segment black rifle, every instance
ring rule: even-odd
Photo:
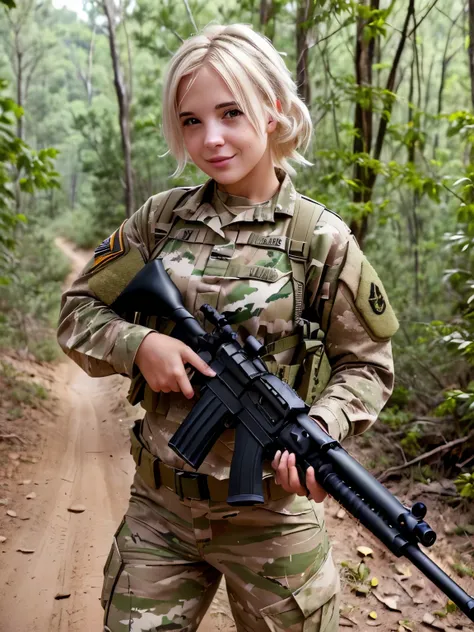
[[[264,348],[252,335],[241,345],[227,320],[209,305],[204,305],[200,310],[214,327],[213,333],[206,333],[199,323],[183,306],[180,293],[167,274],[160,259],[149,263],[141,270],[111,307],[120,314],[131,308],[141,313],[167,317],[175,323],[172,336],[186,343],[217,373],[214,378],[195,376],[201,385],[200,398],[169,442],[170,447],[193,468],[198,469],[211,448],[224,429],[235,426],[235,445],[230,474],[228,503],[232,505],[250,505],[264,502],[262,486],[262,463],[264,458],[272,458],[277,449],[295,453],[302,481],[307,468],[313,465],[316,480],[333,498],[382,542],[398,557],[405,556],[474,622],[474,598],[470,596],[421,551],[418,545],[433,546],[437,535],[424,520],[427,508],[419,501],[410,509],[406,507],[356,461],[307,414],[309,407],[288,385],[269,372],[259,356]]]

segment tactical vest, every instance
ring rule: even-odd
[[[322,393],[331,376],[331,368],[325,352],[324,340],[325,336],[319,324],[303,318],[306,273],[312,238],[316,225],[324,212],[328,212],[324,206],[298,193],[293,217],[282,223],[283,231],[271,245],[286,249],[290,261],[294,298],[294,314],[295,332],[267,345],[262,358],[270,371],[294,388],[309,406]],[[172,189],[163,204],[159,217],[154,227],[155,243],[149,259],[154,259],[158,257],[166,242],[168,237],[179,231],[173,211],[184,203],[200,187],[190,188],[182,188]],[[152,392],[142,376],[138,374],[132,381],[128,397],[132,406],[140,402],[145,411],[166,414],[167,408],[168,394]],[[251,232],[243,240],[239,238],[238,245],[250,243],[256,246],[267,243],[264,237],[260,238]],[[286,350],[293,350],[291,365],[278,363],[275,356]],[[153,329],[153,323],[147,322]],[[170,329],[161,333],[170,333]]]

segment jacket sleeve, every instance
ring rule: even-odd
[[[129,219],[97,248],[92,258],[70,288],[62,296],[58,330],[58,341],[63,351],[91,376],[99,377],[117,373],[132,377],[135,356],[142,341],[152,330],[146,327],[128,322],[118,316],[109,306],[149,258],[153,245],[154,226],[167,192],[151,198]]]
[[[382,284],[375,271],[361,251],[345,224],[334,216],[330,224],[317,225],[312,244],[312,251],[325,253],[324,261],[314,259],[310,262],[308,288],[310,295],[312,316],[321,323],[326,333],[326,351],[331,367],[331,378],[326,388],[310,408],[309,415],[323,421],[330,435],[341,441],[347,436],[360,433],[366,430],[374,423],[393,390],[394,374],[390,339],[398,328],[398,322],[388,300]]]

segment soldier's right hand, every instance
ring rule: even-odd
[[[146,381],[152,390],[158,392],[181,392],[189,399],[195,395],[186,371],[185,364],[188,363],[203,374],[210,377],[214,377],[215,373],[191,348],[182,342],[169,336],[153,332],[147,335],[142,342],[135,357],[135,361]]]

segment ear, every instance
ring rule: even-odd
[[[268,121],[266,130],[267,132],[267,134],[269,134],[273,133],[276,129],[277,125],[277,121],[274,121],[276,120],[270,118]]]

